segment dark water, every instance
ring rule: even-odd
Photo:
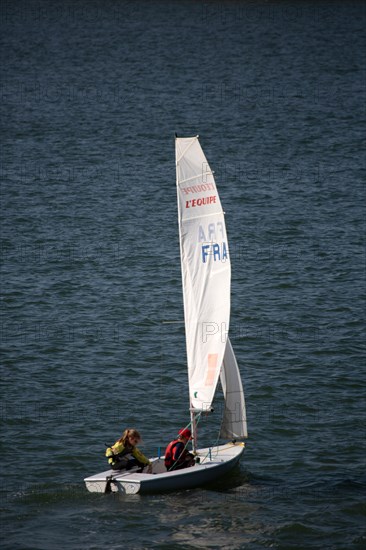
[[[198,2],[67,2],[4,2],[2,12],[2,301],[3,549],[198,548],[358,549],[365,544],[364,312],[365,285],[363,153],[364,101],[365,4],[360,2],[210,2]],[[247,452],[239,467],[225,479],[207,488],[164,495],[119,497],[89,494],[84,488],[83,478],[104,469],[104,442],[112,442],[126,426],[136,426],[143,432],[145,453],[155,455],[187,420],[187,389],[175,186],[174,131],[183,136],[198,134],[213,169],[226,213],[233,268],[231,337],[245,384],[249,434]],[[201,421],[201,443],[216,440],[221,404],[212,417]]]

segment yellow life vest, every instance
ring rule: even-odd
[[[137,447],[133,447],[131,450],[125,447],[122,442],[118,441],[113,445],[106,449],[105,455],[108,459],[108,464],[113,465],[116,461],[116,459],[128,454],[132,454],[132,456],[140,462],[149,466],[150,462]]]

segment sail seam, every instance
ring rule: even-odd
[[[186,179],[181,181],[177,182],[178,185],[182,184],[200,177],[203,176],[209,175],[213,175],[215,173],[212,171],[208,171],[192,177]]]
[[[185,221],[190,221],[196,219],[200,219],[217,215],[218,214],[217,212],[213,212],[213,213],[197,216],[184,218],[185,219],[181,218]],[[222,214],[224,214],[226,213],[222,211]]]

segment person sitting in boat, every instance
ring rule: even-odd
[[[126,429],[120,439],[117,440],[115,444],[107,448],[106,453],[105,452],[109,464],[113,470],[120,470],[124,469],[129,470],[134,466],[138,466],[141,473],[145,466],[148,466],[148,473],[151,473],[151,464],[148,458],[147,459],[136,446],[141,441],[141,437],[139,433],[136,429]]]
[[[165,454],[165,465],[168,471],[176,470],[186,468],[194,465],[194,456],[186,449],[188,441],[192,439],[190,430],[186,428],[179,430],[177,438],[169,443],[166,449]]]

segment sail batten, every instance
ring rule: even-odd
[[[190,217],[190,220],[199,219],[210,217],[212,216],[212,217],[216,215],[215,213],[210,213],[212,214],[198,215],[200,216]],[[214,242],[213,240],[212,242]]]

